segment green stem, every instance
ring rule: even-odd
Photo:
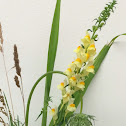
[[[80,114],[82,113],[83,107],[83,96],[81,99],[81,103]]]
[[[30,108],[31,99],[35,89],[41,80],[45,77],[50,74],[56,73],[61,74],[66,76],[67,75],[60,71],[51,71],[49,72],[48,72],[42,75],[36,82],[32,88],[30,93],[29,96],[27,104],[26,113],[25,121],[26,125],[27,126],[28,126],[29,110]]]

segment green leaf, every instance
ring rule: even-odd
[[[43,114],[43,110],[42,110],[35,121],[37,121],[41,116]]]
[[[48,54],[47,68],[47,72],[52,71],[53,71],[54,67],[55,60],[57,49],[58,42],[59,28],[60,12],[60,6],[61,0],[57,0],[57,2],[54,15],[53,20],[51,32],[49,45]],[[50,75],[46,77],[45,93],[44,98],[44,108],[42,122],[42,126],[46,126],[47,118],[47,108],[48,104],[47,99],[49,98],[51,83],[52,79],[52,75],[50,73]]]
[[[126,33],[125,33],[118,35],[112,39],[110,43],[108,44],[111,46],[117,38],[123,35],[126,35]]]
[[[74,114],[70,119],[68,123],[68,126],[93,126],[93,123],[92,123],[95,119],[94,120],[94,116],[86,115],[82,113],[83,114]]]
[[[37,86],[42,79],[48,75],[56,73],[61,74],[67,76],[67,75],[60,71],[51,71],[49,72],[48,72],[42,75],[36,82],[33,86],[30,92],[27,103],[26,113],[25,120],[26,126],[28,126],[29,113],[30,105],[32,97],[33,94]]]
[[[93,33],[94,32],[97,30],[97,26],[92,26]]]

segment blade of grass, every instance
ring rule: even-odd
[[[117,38],[123,35],[126,35],[126,33],[125,33],[118,35],[112,39],[110,43],[108,44],[111,46]]]
[[[126,35],[126,33],[119,35],[113,38],[110,42],[110,43],[105,45],[100,52],[96,58],[94,63],[95,69],[95,74],[89,74],[89,75],[85,82],[85,90],[81,92],[81,94],[83,97],[86,92],[90,84],[90,83],[96,74],[101,65],[101,64],[103,61],[109,50],[111,46],[118,37],[122,35]],[[81,96],[80,98],[80,91],[76,92],[74,95],[75,99],[75,103],[76,107],[78,106],[82,98]],[[66,121],[65,119],[66,123],[72,115],[74,113],[68,113],[67,117],[66,115]],[[64,120],[64,116],[61,112],[62,116],[61,115],[62,118],[62,123],[63,121],[62,125],[59,126],[65,126],[65,122],[63,120]],[[52,119],[49,125],[49,126],[53,126],[54,124],[53,123],[53,119]],[[60,119],[60,121],[59,124],[61,121]]]
[[[57,73],[60,74],[67,76],[67,75],[60,71],[51,71],[49,72],[48,72],[42,75],[36,82],[33,86],[29,95],[27,103],[26,114],[25,118],[26,126],[28,126],[29,112],[31,100],[33,94],[35,90],[35,89],[41,80],[48,75],[49,76],[51,74]]]
[[[47,72],[52,71],[53,71],[54,67],[55,60],[57,49],[58,42],[59,28],[60,12],[60,6],[61,0],[57,0],[55,11],[53,19],[52,27],[50,37],[50,39],[48,53],[47,68]],[[46,77],[45,93],[44,98],[44,104],[43,115],[42,122],[42,126],[46,126],[47,118],[47,107],[48,103],[47,99],[49,98],[51,83],[52,79],[52,75],[50,73],[50,75]]]
[[[3,97],[4,95],[5,102],[7,109],[9,117],[9,121],[8,119],[9,123],[9,125],[12,126],[13,125],[12,120],[10,113],[10,110],[9,105],[7,99],[7,98],[4,92],[3,93]]]

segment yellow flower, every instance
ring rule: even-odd
[[[78,57],[75,61],[75,63],[77,66],[77,67],[81,68],[82,66],[82,60],[79,58]]]
[[[56,87],[60,90],[63,90],[65,86],[63,81],[62,83],[61,83]]]
[[[87,30],[86,35],[83,39],[80,40],[84,43],[84,47],[86,48],[90,45],[91,41],[90,34],[88,32]]]
[[[58,110],[57,107],[55,107],[53,108],[49,111],[49,113],[52,117],[53,116],[57,115]]]
[[[90,54],[92,56],[94,56],[96,53],[96,49],[94,44],[92,44],[88,47],[87,51],[89,55]]]
[[[76,65],[74,61],[72,63],[68,65],[69,67],[72,71],[73,73],[76,67]]]
[[[85,83],[83,82],[79,82],[78,84],[77,82],[77,87],[82,90],[85,88]]]
[[[90,66],[88,66],[86,70],[87,72],[94,73],[94,66],[92,65]]]
[[[76,108],[74,102],[73,104],[74,100],[75,99],[71,98],[68,104],[67,109],[68,111],[73,112],[77,109]]]
[[[77,81],[76,77],[72,77],[69,79],[70,85],[75,86],[76,85],[76,81]]]
[[[94,65],[94,60],[92,60],[88,62],[88,65],[87,63],[82,72],[82,74],[86,74],[84,75],[88,74],[87,75],[90,73],[94,73],[94,67],[93,63]]]
[[[90,59],[90,54],[88,53],[83,53],[80,57],[80,58],[83,63],[88,61],[89,57]]]
[[[89,72],[86,71],[86,69],[84,69],[81,71],[81,75],[85,77],[86,76],[88,76]]]
[[[72,94],[71,90],[69,90],[65,93],[66,94],[62,96],[63,98],[63,104],[67,103],[70,99]]]
[[[72,69],[70,68],[68,68],[64,73],[69,77],[72,75]]]
[[[57,115],[58,111],[57,107],[52,108],[49,112],[49,113],[53,118],[54,122],[57,120],[58,116]]]
[[[74,50],[74,52],[79,53],[81,53],[85,51],[82,47],[83,46],[78,46],[77,49]]]

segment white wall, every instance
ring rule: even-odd
[[[23,79],[25,95],[25,101],[27,101],[28,96],[31,89],[34,83],[42,74],[46,72],[46,66],[48,47],[51,24],[53,16],[56,0],[0,0],[0,22],[2,23],[3,29],[4,44],[6,61],[8,70],[13,66],[13,45],[17,44],[18,47]],[[90,114],[96,116],[96,126],[126,126],[126,119],[125,121],[126,114],[126,68],[126,36],[119,38],[113,46],[112,46],[99,71],[89,87],[85,96],[84,97],[84,113]],[[73,51],[78,45],[81,38],[85,35],[85,31],[92,26],[94,18],[98,17],[108,0],[62,0],[61,11],[60,33],[59,38],[59,42],[55,66],[55,70],[59,70],[64,71],[69,63],[73,60],[74,55]],[[116,35],[126,32],[126,0],[119,0],[116,11],[110,18],[107,23],[107,24],[99,34],[99,40],[96,44],[98,54],[99,50]],[[31,106],[30,119],[30,126],[41,126],[41,118],[36,122],[34,121],[38,115],[43,105],[44,89],[44,79],[37,88],[32,100]],[[15,70],[11,70],[8,74],[9,74],[9,79],[11,83],[11,87],[13,98],[14,105],[15,109],[15,113],[21,116],[21,121],[23,118],[23,112],[21,98],[19,90],[17,89],[13,80]],[[60,104],[61,95],[59,90],[55,87],[65,78],[61,75],[55,75],[53,79],[52,87],[51,92],[51,96],[53,96],[53,101],[55,105]],[[0,86],[5,92],[7,96],[9,96],[8,91],[3,64],[2,57],[0,54]],[[52,118],[48,115],[48,124],[50,120]]]

